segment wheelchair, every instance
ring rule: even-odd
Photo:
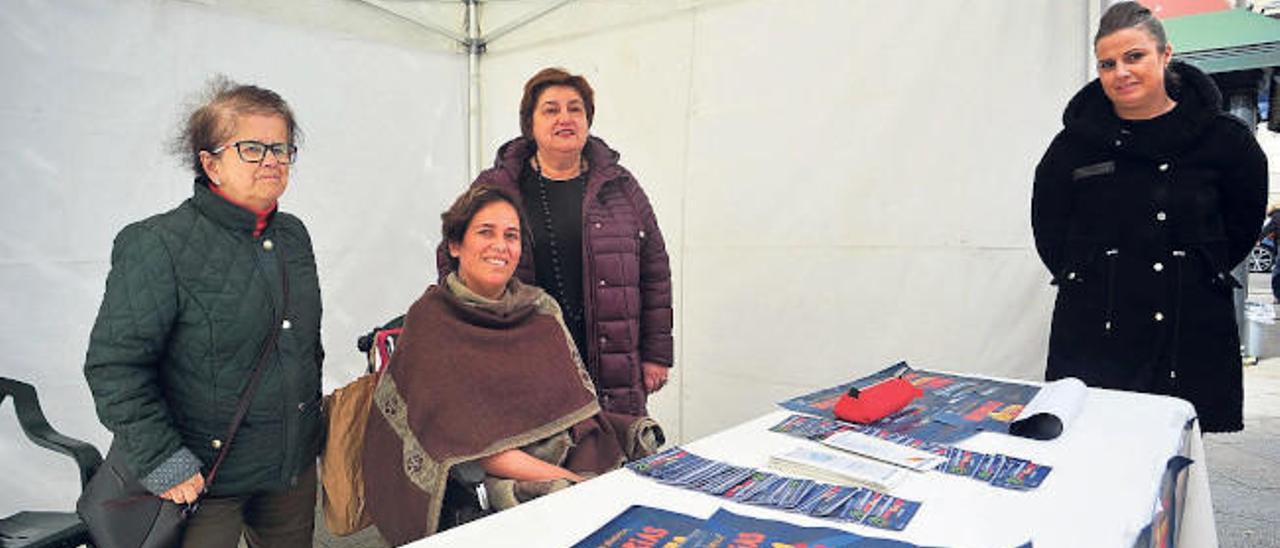
[[[483,470],[475,466],[455,466],[450,470],[442,505],[437,531],[442,531],[480,518],[493,513],[487,499],[483,484],[484,480]],[[367,373],[383,370],[389,362],[396,347],[396,340],[403,331],[404,316],[401,315],[359,337],[356,345],[358,350],[367,357]]]

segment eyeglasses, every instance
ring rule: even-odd
[[[261,163],[265,158],[268,150],[274,155],[277,161],[283,164],[291,164],[297,157],[297,147],[287,143],[280,143],[268,144],[252,140],[245,140],[218,147],[209,153],[215,155],[219,154],[229,147],[233,147],[242,161],[249,163]]]

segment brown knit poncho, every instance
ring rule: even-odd
[[[596,397],[553,299],[542,290],[512,279],[502,297],[495,302],[472,293],[451,274],[443,286],[431,286],[410,309],[391,361],[376,389],[366,431],[363,468],[368,509],[385,540],[397,546],[435,533],[450,467],[536,442],[567,431],[574,441],[570,449],[556,464],[582,474],[593,475],[617,468],[624,460],[623,451],[611,425],[601,417]]]

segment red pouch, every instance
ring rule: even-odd
[[[869,424],[879,420],[903,408],[917,397],[923,395],[923,391],[904,379],[895,377],[862,389],[852,388],[838,400],[834,409],[836,417],[843,420],[863,424]]]

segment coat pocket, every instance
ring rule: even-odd
[[[1118,248],[1092,247],[1077,253],[1051,282],[1060,288],[1055,313],[1055,322],[1064,321],[1080,328],[1097,325],[1108,334],[1116,327],[1117,274],[1120,252]]]
[[[1085,283],[1087,278],[1093,277],[1090,270],[1097,257],[1097,246],[1092,246],[1068,249],[1065,264],[1060,270],[1053,275],[1050,284],[1064,288],[1071,286],[1077,286]]]
[[[1192,247],[1191,254],[1195,256],[1201,264],[1201,268],[1198,273],[1201,281],[1220,294],[1231,296],[1235,289],[1243,288],[1242,284],[1222,263],[1208,247],[1202,245]]]

